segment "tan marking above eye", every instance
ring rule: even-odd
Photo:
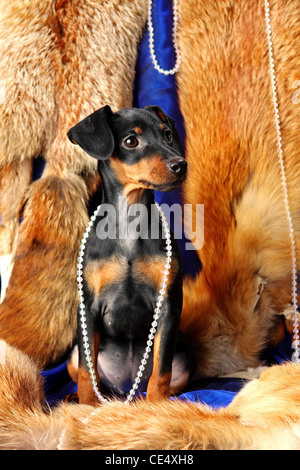
[[[139,127],[135,127],[134,130],[136,134],[140,135],[142,133],[142,129]]]

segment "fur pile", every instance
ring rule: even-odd
[[[261,352],[267,344],[277,344],[284,336],[285,320],[280,316],[290,306],[292,289],[291,280],[291,249],[278,154],[268,55],[268,47],[263,0],[254,0],[250,2],[225,0],[224,2],[188,0],[179,6],[180,29],[179,35],[182,63],[178,76],[179,96],[186,127],[186,155],[189,165],[189,175],[184,189],[186,204],[204,203],[204,246],[198,253],[204,268],[197,279],[185,282],[182,328],[195,356],[198,375],[224,375],[258,365]],[[300,30],[300,5],[290,0],[282,0],[271,3],[271,16],[273,35],[273,44],[287,182],[297,248],[297,259],[300,260],[300,156],[299,107],[292,100],[293,84],[300,75],[300,44],[297,38]]]
[[[105,104],[110,104],[113,110],[131,106],[135,66],[138,45],[146,18],[146,0],[132,1],[74,0],[2,0],[0,7],[0,77],[3,95],[0,105],[0,262],[2,278],[2,298],[11,270],[11,256],[15,256],[15,264],[4,302],[0,307],[0,337],[13,344],[47,367],[59,360],[73,342],[76,334],[77,297],[76,292],[76,260],[80,240],[87,222],[86,202],[99,184],[95,160],[89,157],[77,146],[71,145],[66,133],[74,124]],[[32,184],[32,161],[40,155],[47,161],[42,179]],[[21,212],[24,219],[19,232],[19,220]]]
[[[1,192],[0,207],[1,220],[0,231],[0,255],[13,254],[16,246],[19,217],[23,206],[25,192],[30,184],[32,176],[32,160],[42,155],[46,162],[45,175],[53,174],[61,176],[70,171],[81,176],[89,183],[94,180],[96,173],[96,162],[87,156],[79,147],[71,146],[66,134],[74,124],[105,104],[110,104],[113,110],[131,106],[135,66],[138,45],[146,18],[146,0],[131,1],[77,0],[2,0],[0,7],[0,74],[2,97],[0,105],[0,188]]]
[[[2,342],[0,362],[0,449],[37,450],[55,450],[60,442],[64,450],[197,450],[300,450],[300,368],[294,365],[275,366],[263,373],[260,379],[254,381],[247,385],[226,409],[213,410],[203,405],[169,401],[154,403],[139,401],[129,406],[117,401],[104,404],[95,416],[90,416],[94,408],[85,405],[63,404],[51,411],[43,408],[44,400],[42,389],[42,382],[39,372],[26,355]],[[90,418],[88,425],[81,421]]]

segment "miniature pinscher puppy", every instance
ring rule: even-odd
[[[187,165],[174,121],[155,105],[143,109],[129,108],[113,113],[109,106],[105,106],[74,126],[68,133],[69,139],[98,161],[98,169],[102,182],[102,206],[106,209],[97,216],[86,243],[83,265],[83,286],[89,341],[93,364],[97,377],[97,382],[114,393],[124,395],[130,390],[137,373],[146,345],[162,281],[166,257],[166,252],[161,221],[154,203],[154,190],[169,191],[178,187],[186,179]],[[159,400],[179,391],[186,384],[189,373],[189,361],[179,332],[182,303],[182,278],[180,254],[172,233],[172,258],[167,287],[159,318],[152,351],[138,389],[147,390],[146,397],[150,400]],[[79,403],[94,404],[96,399],[89,374],[82,342],[83,338],[79,325],[78,332],[78,393]],[[141,209],[137,225],[132,210],[135,206]],[[132,225],[141,228],[137,237],[132,229]],[[157,236],[153,237],[154,221],[158,226]]]

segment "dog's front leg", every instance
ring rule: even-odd
[[[172,370],[172,363],[175,349],[178,337],[179,323],[178,318],[177,318],[168,312],[163,315],[159,322],[156,334],[154,339],[153,362],[153,370],[148,385],[147,390],[146,399],[150,401],[157,401],[165,398],[169,398],[170,394],[170,386]]]
[[[81,329],[79,328],[80,331],[78,335],[79,362],[78,371],[78,398],[80,404],[84,404],[95,405],[99,403],[94,391],[86,356],[84,345],[84,340]],[[97,369],[97,363],[100,341],[100,335],[92,322],[88,322],[91,319],[87,319],[87,324],[86,328],[89,341],[89,347],[92,365],[96,376],[97,387],[100,391],[100,381]]]

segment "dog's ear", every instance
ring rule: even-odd
[[[157,115],[162,122],[168,124],[171,128],[175,127],[175,122],[171,117],[164,113],[164,111],[158,106],[148,106],[144,108],[144,109],[149,111]]]
[[[158,116],[162,123],[167,124],[172,131],[175,138],[180,147],[180,150],[181,152],[183,156],[184,152],[177,129],[175,124],[175,120],[166,114],[165,113],[159,106],[148,106],[143,109],[150,111],[157,116]]]
[[[112,154],[115,146],[113,135],[109,125],[110,119],[113,114],[110,107],[106,105],[84,119],[70,129],[67,135],[71,142],[78,145],[87,153],[91,156],[99,160],[103,160],[108,159]]]

